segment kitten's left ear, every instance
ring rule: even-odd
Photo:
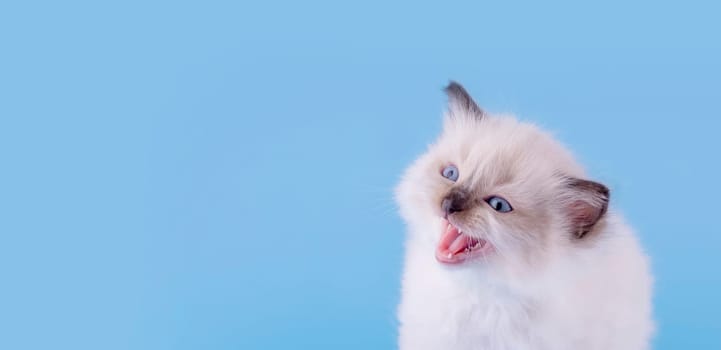
[[[449,100],[448,108],[451,116],[456,116],[459,114],[464,115],[468,115],[480,120],[484,117],[485,113],[476,103],[470,95],[462,85],[452,80],[444,90],[448,96]]]
[[[563,205],[566,212],[572,234],[577,238],[583,238],[586,234],[590,232],[607,211],[610,195],[610,191],[605,185],[592,181],[574,178],[567,178],[565,184],[565,194],[563,197]]]

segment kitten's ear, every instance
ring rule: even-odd
[[[565,184],[563,200],[563,205],[568,219],[571,232],[576,238],[583,238],[586,234],[590,232],[607,211],[610,195],[610,191],[605,185],[592,181],[574,178],[567,178]]]
[[[448,96],[449,100],[448,104],[449,114],[453,117],[460,115],[468,115],[480,120],[484,117],[485,113],[476,103],[464,87],[455,81],[451,81],[447,87],[444,90]]]

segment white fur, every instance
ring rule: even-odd
[[[444,131],[439,140],[409,168],[397,190],[397,200],[408,228],[401,303],[399,307],[399,346],[401,350],[463,349],[632,350],[648,349],[653,329],[651,306],[651,278],[647,261],[632,231],[614,210],[609,210],[594,236],[575,242],[567,235],[565,223],[558,210],[561,200],[552,197],[559,187],[557,172],[581,178],[585,176],[583,169],[562,146],[544,132],[531,125],[518,122],[511,117],[485,117],[480,120],[451,107],[451,115],[446,116]],[[459,180],[506,194],[512,203],[548,208],[547,221],[539,230],[544,238],[529,243],[510,239],[512,232],[494,219],[493,213],[481,213],[489,224],[482,228],[482,234],[499,249],[499,254],[455,267],[436,262],[434,251],[442,229],[438,199],[452,186],[439,175],[438,169],[449,161],[459,166],[461,176]],[[512,167],[515,178],[512,183],[498,186],[492,182],[500,167]]]

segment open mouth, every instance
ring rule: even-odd
[[[445,219],[443,221],[443,232],[438,243],[436,251],[436,258],[439,262],[447,264],[458,264],[483,255],[492,249],[492,245],[487,241],[481,238],[472,237],[464,233]]]

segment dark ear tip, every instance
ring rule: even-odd
[[[483,117],[485,113],[483,111],[476,103],[465,88],[462,85],[452,79],[444,89],[449,99],[450,106],[457,106],[475,116],[479,119]]]
[[[610,198],[610,189],[604,185],[602,184],[598,184],[602,187],[601,188],[600,192],[608,199]]]
[[[608,187],[603,184],[594,181],[586,180],[575,178],[569,178],[567,179],[569,186],[592,191],[603,195],[607,197],[610,195],[610,191]]]
[[[450,80],[448,84],[443,90],[451,97],[461,95],[468,95],[467,91],[465,89],[462,85],[457,82],[453,80]]]

